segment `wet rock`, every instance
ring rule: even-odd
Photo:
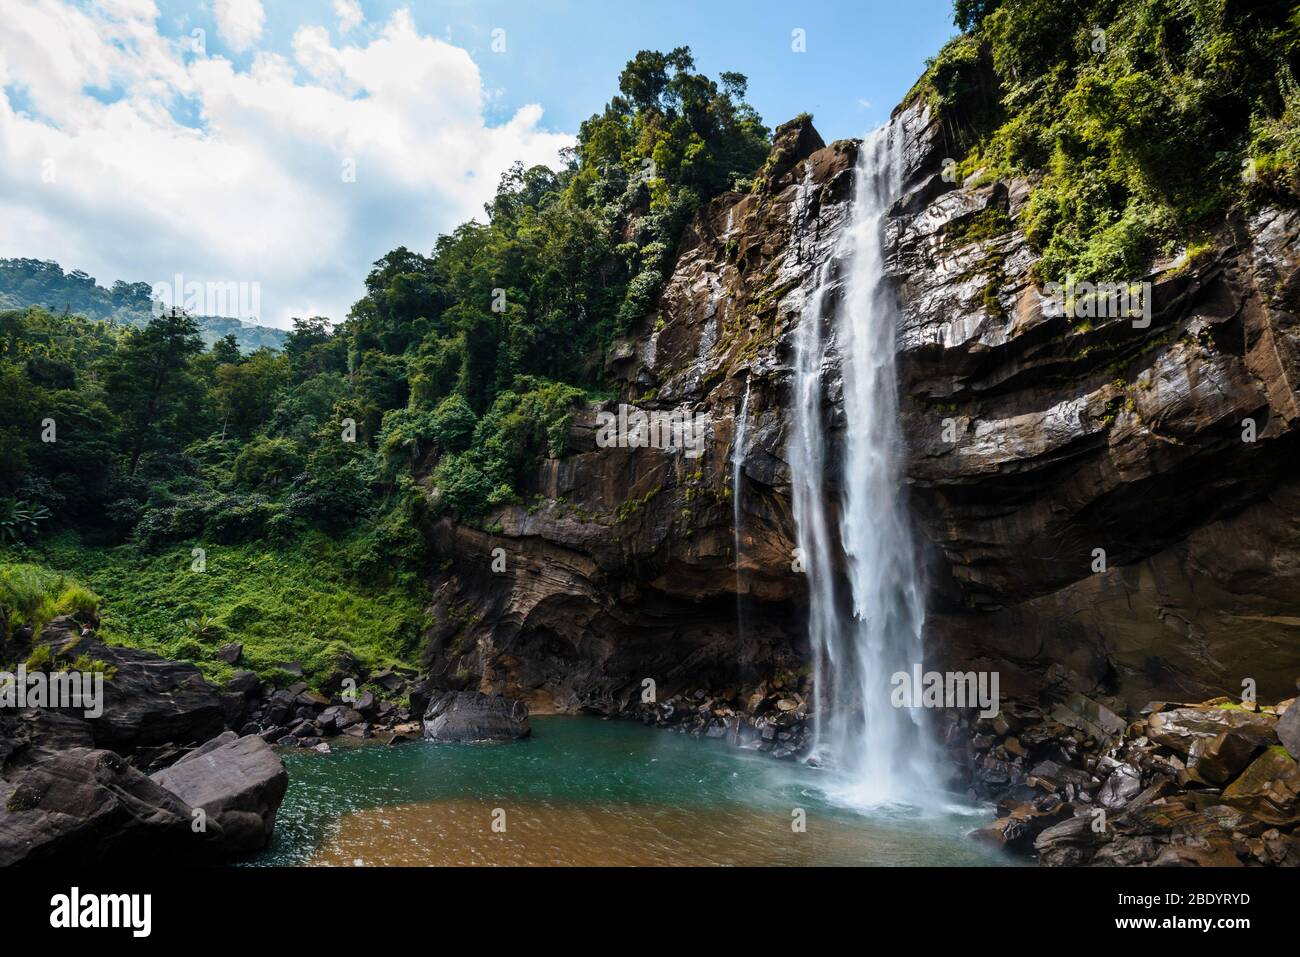
[[[218,660],[230,665],[238,663],[242,656],[243,648],[243,644],[238,642],[234,642],[223,645],[218,651],[216,655]]]
[[[1052,802],[1044,809],[1028,803],[1020,803],[1011,808],[1008,814],[972,832],[972,838],[986,844],[1012,850],[1028,850],[1040,833],[1070,817],[1069,806],[1059,802]]]
[[[527,706],[522,702],[499,696],[489,696],[480,692],[447,691],[433,698],[424,716],[424,733],[426,738],[439,741],[508,741],[527,737],[531,732]]]

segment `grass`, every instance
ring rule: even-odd
[[[21,553],[25,578],[65,582],[59,598],[51,600],[51,608],[84,604],[87,587],[102,597],[100,635],[107,640],[195,663],[211,681],[225,682],[235,670],[250,669],[264,678],[285,678],[280,663],[300,661],[307,681],[319,688],[332,674],[350,675],[349,654],[367,669],[411,664],[417,656],[420,632],[426,623],[426,588],[417,580],[368,587],[347,574],[342,554],[347,545],[322,535],[307,535],[282,550],[260,543],[213,547],[207,551],[205,571],[194,571],[188,545],[151,555],[129,546],[102,548],[85,546],[75,534],[65,533],[45,540]],[[216,653],[225,642],[243,642],[243,659],[233,667],[217,660]],[[220,627],[195,630],[195,621],[215,621]],[[17,560],[17,554],[0,550],[0,563]]]

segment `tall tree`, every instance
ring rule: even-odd
[[[190,372],[190,361],[204,350],[197,321],[188,315],[167,313],[156,318],[143,328],[127,330],[117,353],[108,361],[106,388],[110,408],[121,420],[127,452],[127,472],[133,476],[145,451],[178,444],[195,434],[195,422],[204,416],[202,383]]]

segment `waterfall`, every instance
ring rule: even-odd
[[[920,712],[892,706],[890,676],[921,662],[922,592],[902,485],[895,357],[897,307],[893,288],[885,278],[884,241],[888,210],[901,186],[903,132],[887,125],[871,134],[861,145],[855,172],[855,192],[849,221],[840,233],[834,254],[817,268],[813,289],[796,334],[792,433],[789,448],[797,538],[809,592],[809,635],[815,675],[814,757],[830,769],[835,796],[851,804],[924,803],[936,789],[934,747],[923,729]],[[842,382],[842,460],[827,460],[832,444],[825,384],[838,366]],[[838,476],[839,494],[832,497],[826,481]]]
[[[751,382],[747,377],[744,395],[737,418],[736,429],[732,452],[732,484],[735,574],[736,578],[737,623],[739,632],[743,637],[744,627],[741,562],[742,550],[742,510],[741,493],[743,474],[743,465],[748,425]]]

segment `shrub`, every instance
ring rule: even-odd
[[[303,469],[303,457],[294,443],[284,438],[265,438],[255,440],[246,445],[236,458],[234,465],[234,477],[237,484],[249,489],[275,488],[286,485]]]
[[[444,399],[434,411],[430,424],[431,436],[441,450],[448,452],[460,452],[469,447],[478,420],[468,402],[460,394],[454,394]]]
[[[101,599],[93,591],[75,583],[67,586],[58,597],[54,609],[56,615],[68,615],[81,618],[90,618],[97,615]]]

